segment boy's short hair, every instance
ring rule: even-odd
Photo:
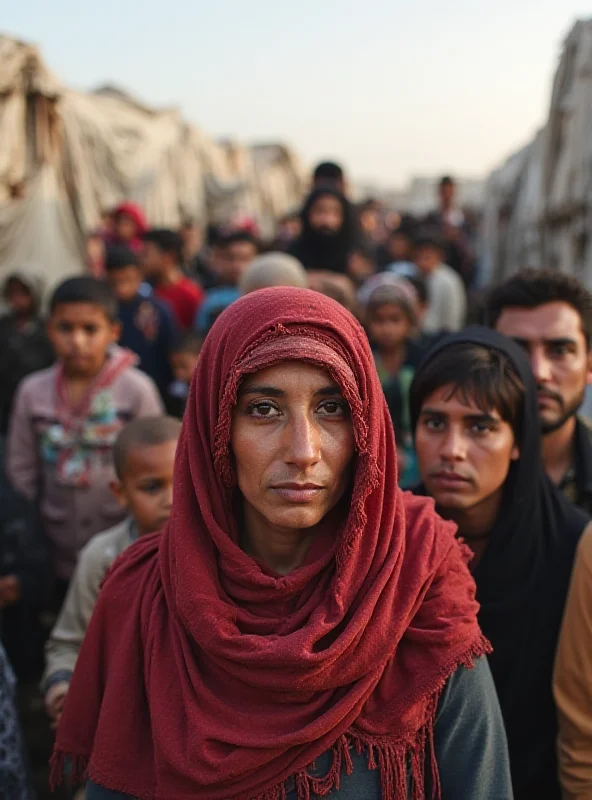
[[[218,247],[221,249],[225,249],[237,243],[247,243],[253,245],[257,253],[259,252],[260,246],[258,239],[251,233],[247,231],[239,230],[228,234],[222,238],[218,243]]]
[[[203,345],[203,339],[201,335],[195,331],[189,331],[179,336],[173,343],[170,350],[170,354],[189,353],[195,355],[199,355]]]
[[[592,342],[592,293],[579,281],[574,277],[558,271],[547,269],[535,269],[529,268],[519,272],[491,290],[487,299],[485,310],[486,323],[494,329],[498,320],[506,308],[525,308],[532,309],[554,302],[562,302],[571,306],[579,315],[588,348]]]
[[[126,460],[130,450],[136,447],[147,447],[156,446],[179,438],[181,427],[181,421],[169,416],[160,416],[158,417],[145,417],[134,420],[125,426],[118,435],[113,448],[113,458],[116,475],[121,481],[126,467]]]
[[[118,303],[108,284],[101,280],[88,276],[79,276],[65,280],[55,289],[51,298],[49,307],[51,315],[59,305],[77,303],[82,303],[99,306],[105,313],[110,322],[116,322],[118,314]]]
[[[107,272],[114,272],[130,266],[139,267],[139,258],[130,248],[118,245],[111,245],[106,248],[105,263],[105,268]]]
[[[444,253],[446,249],[446,247],[442,237],[436,231],[427,231],[420,231],[414,243],[415,249],[417,250],[421,248],[429,248]]]
[[[183,241],[180,235],[176,232],[170,229],[159,229],[153,228],[146,232],[142,237],[144,242],[152,242],[162,253],[172,255],[175,259],[176,263],[181,263],[183,254]]]
[[[432,393],[445,386],[450,386],[450,397],[458,395],[464,403],[474,402],[485,414],[495,409],[506,422],[512,427],[516,441],[520,440],[524,405],[525,387],[514,364],[508,356],[494,348],[472,342],[458,342],[444,348],[425,360],[418,370],[411,385],[409,398],[412,427],[415,431],[423,403]]]

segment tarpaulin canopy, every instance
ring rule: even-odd
[[[124,199],[141,203],[151,225],[177,227],[186,217],[216,223],[238,212],[254,217],[265,236],[272,234],[275,220],[298,205],[304,189],[304,174],[294,154],[282,144],[250,147],[235,142],[220,144],[183,120],[176,109],[154,110],[111,86],[89,94],[72,90],[60,83],[45,66],[36,47],[0,35],[0,275],[26,262],[40,265],[52,283],[64,276],[83,269],[84,236],[98,224],[102,212]]]

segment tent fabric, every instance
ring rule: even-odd
[[[151,225],[177,227],[186,217],[216,223],[239,211],[256,219],[263,235],[271,235],[277,218],[298,205],[304,190],[304,172],[295,154],[281,144],[249,147],[237,142],[219,143],[185,121],[177,109],[154,110],[112,86],[88,94],[63,86],[46,67],[36,47],[0,35],[0,275],[24,262],[42,263],[51,283],[66,275],[83,269],[84,236],[96,227],[102,211],[126,199],[142,204]]]
[[[486,193],[484,233],[485,275],[488,280],[498,280],[526,266],[556,268],[574,275],[592,287],[592,197],[592,139],[589,132],[592,127],[592,20],[581,20],[575,24],[566,39],[553,83],[549,114],[545,125],[529,145],[513,156],[490,176]]]

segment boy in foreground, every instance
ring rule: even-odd
[[[140,536],[161,530],[168,520],[172,505],[174,458],[181,425],[178,421],[169,417],[137,419],[123,429],[116,442],[113,453],[117,478],[111,484],[112,491],[120,506],[127,511],[128,516],[123,522],[93,538],[82,552],[60,615],[46,645],[46,667],[43,681],[46,709],[55,727],[59,720],[79,651],[94,608],[101,584],[112,562]]]

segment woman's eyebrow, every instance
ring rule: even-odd
[[[242,387],[239,390],[239,396],[250,395],[265,395],[275,397],[280,397],[285,395],[284,391],[276,387],[263,385],[252,385],[248,386]]]
[[[253,395],[264,395],[274,397],[280,397],[285,396],[286,392],[274,386],[262,385],[248,385],[239,389],[238,396]],[[330,396],[340,396],[342,392],[340,387],[336,385],[330,385],[322,387],[315,391],[315,395]]]

